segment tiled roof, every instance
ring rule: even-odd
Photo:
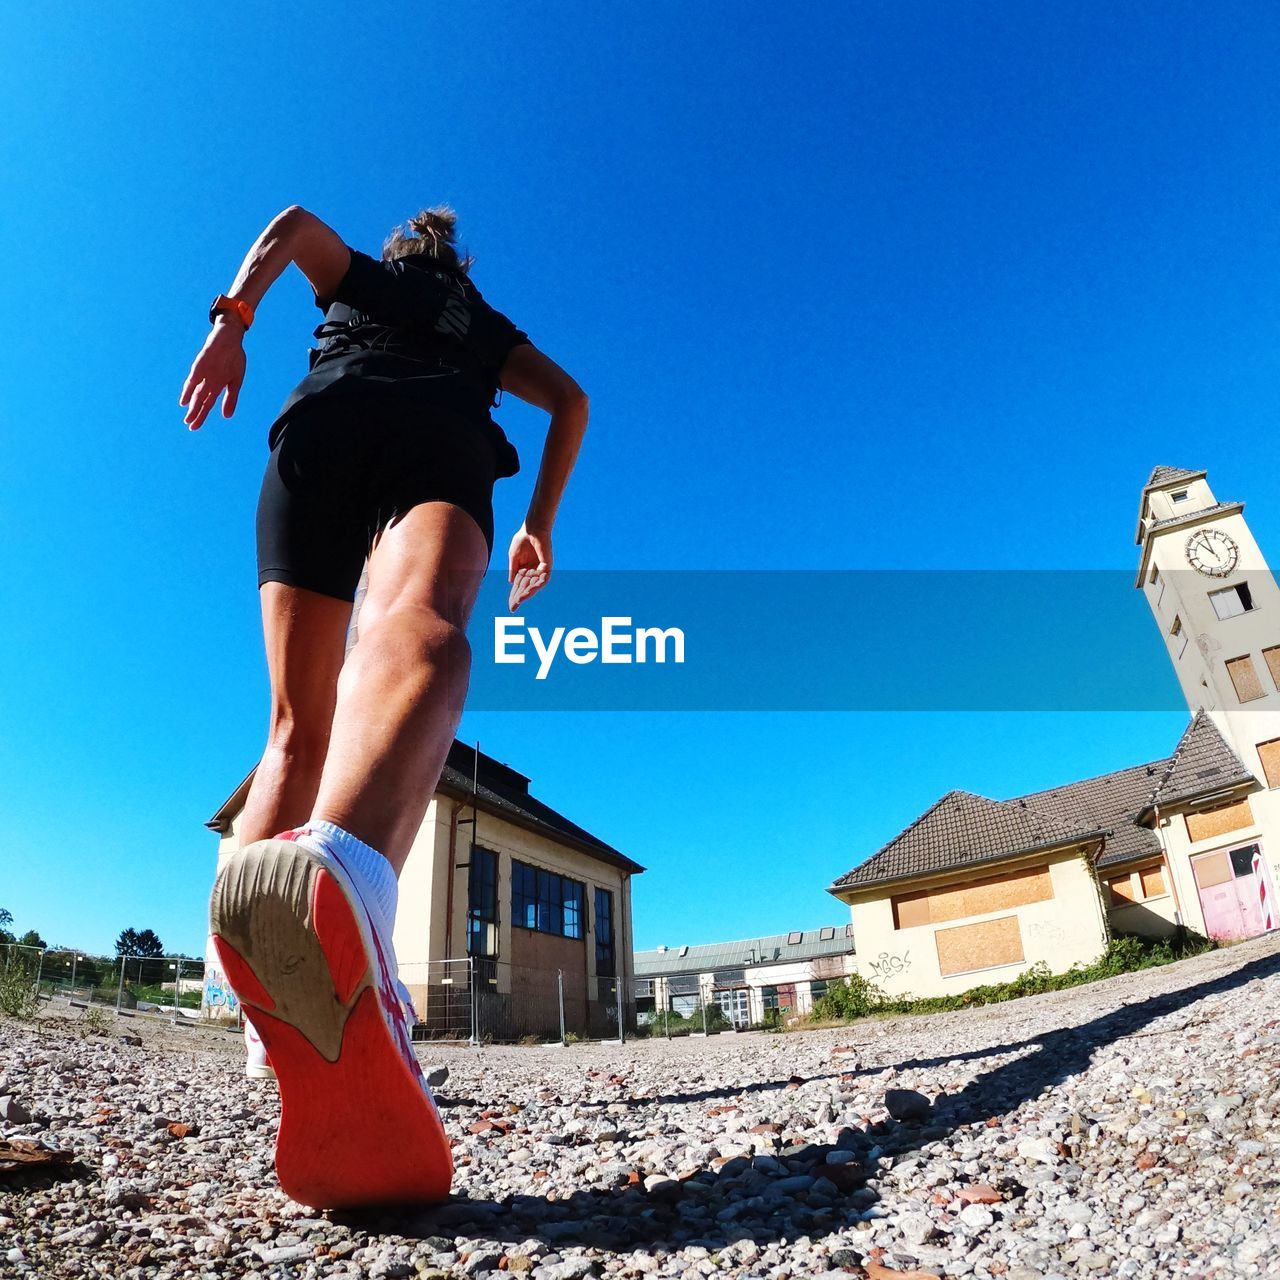
[[[708,972],[713,970],[798,961],[852,953],[854,949],[852,925],[841,925],[733,942],[654,949],[634,952],[634,971],[637,978]]]
[[[1099,866],[1107,866],[1147,856],[1160,856],[1161,848],[1156,831],[1138,824],[1137,817],[1149,804],[1156,789],[1172,764],[1172,757],[1140,765],[1019,797],[1032,807],[1052,814],[1062,821],[1080,820],[1095,824],[1109,832]]]
[[[469,799],[474,793],[479,808],[558,841],[568,843],[632,873],[643,873],[643,867],[530,794],[528,778],[482,752],[478,753],[478,771],[476,767],[477,750],[456,740],[450,750],[438,789],[458,799]]]
[[[909,827],[860,866],[840,877],[831,887],[832,892],[999,861],[1025,853],[1073,844],[1101,835],[1099,825],[1076,815],[1058,816],[1019,800],[1000,802],[959,790],[946,794]]]
[[[1244,766],[1223,738],[1207,713],[1201,709],[1196,715],[1183,735],[1155,794],[1156,803],[1166,805],[1255,781],[1254,776]]]
[[[1144,493],[1149,490],[1182,481],[1188,481],[1200,478],[1207,474],[1203,471],[1193,471],[1181,468],[1165,466],[1156,466],[1151,473],[1144,487]]]
[[[1148,534],[1168,527],[1195,522],[1226,511],[1243,509],[1243,503],[1238,501],[1223,501],[1199,510],[1188,511],[1151,523],[1146,530]]]
[[[1171,805],[1256,782],[1226,742],[1207,713],[1201,709],[1187,727],[1173,756],[1000,802],[957,790],[947,794],[897,837],[859,867],[836,880],[830,891],[891,881],[1000,860],[1039,848],[1049,848],[1105,832],[1107,842],[1097,865],[1103,868],[1162,853],[1156,831],[1144,825],[1154,804]]]

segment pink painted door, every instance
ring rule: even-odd
[[[1236,849],[1217,851],[1193,858],[1192,865],[1207,932],[1210,938],[1222,940],[1249,938],[1266,931],[1262,901],[1265,871],[1261,866],[1257,844]]]

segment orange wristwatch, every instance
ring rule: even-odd
[[[248,302],[219,294],[210,306],[209,315],[210,324],[213,324],[220,313],[227,313],[235,315],[241,322],[246,332],[251,327],[254,319],[254,309]]]

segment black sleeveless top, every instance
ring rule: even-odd
[[[502,366],[513,347],[529,343],[528,335],[486,303],[474,284],[464,275],[446,272],[421,255],[381,262],[352,249],[350,267],[331,298],[315,300],[326,316],[314,335],[321,345],[310,352],[311,372],[291,391],[271,431],[271,446],[298,407],[316,397],[342,393],[403,399],[408,413],[445,411],[484,429],[496,451],[499,477],[515,474],[519,467],[518,454],[488,412],[496,404]]]

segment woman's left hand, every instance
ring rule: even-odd
[[[183,422],[192,430],[200,429],[219,395],[225,392],[222,408],[223,418],[229,418],[233,415],[246,370],[246,358],[242,343],[244,330],[235,320],[228,317],[220,317],[213,327],[203,347],[195,359],[182,389],[179,403],[188,409]]]

